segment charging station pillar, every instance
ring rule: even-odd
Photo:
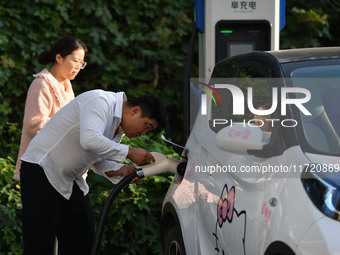
[[[215,64],[222,59],[236,55],[256,50],[266,51],[267,50],[279,50],[279,32],[284,27],[285,7],[285,0],[195,0],[195,19],[199,32],[199,77],[209,79]]]

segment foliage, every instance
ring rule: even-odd
[[[17,156],[21,132],[17,123],[5,123],[0,126],[0,155],[4,156],[0,158],[0,252],[10,252],[13,254],[21,254],[22,245],[21,234],[22,233],[21,222],[22,209],[19,183],[13,179],[15,168],[15,163],[13,159]]]
[[[161,209],[164,196],[172,180],[172,176],[168,174],[161,174],[163,175],[153,176],[148,178],[139,183],[130,184],[121,191],[112,205],[105,228],[101,245],[101,254],[113,255],[124,254],[161,254],[161,246],[159,240]],[[90,196],[96,220],[98,221],[106,199],[113,187],[109,181],[102,177],[94,174],[91,171],[87,179],[90,186]],[[129,139],[125,137],[123,142],[132,147],[142,147],[152,151],[161,152],[170,156],[179,158],[178,156],[172,149],[167,147],[161,139],[155,140],[145,135],[144,137]]]
[[[13,179],[14,172],[15,168],[14,165],[14,161],[10,157],[6,158],[0,158],[0,252],[10,252],[13,254],[21,254],[22,244],[21,236],[22,230],[21,217],[22,213],[22,209],[19,183]]]
[[[338,14],[340,9],[340,4],[335,0],[314,0],[312,1],[296,0],[294,1],[286,1],[286,25],[280,34],[280,48],[284,49],[297,48],[331,46],[339,45],[340,41],[340,37],[338,36],[339,28],[337,24],[339,18]]]
[[[67,34],[74,34],[83,40],[89,49],[88,64],[86,68],[80,72],[72,83],[76,94],[92,89],[99,88],[115,91],[125,91],[128,97],[135,96],[150,92],[158,95],[167,103],[170,117],[169,125],[181,121],[182,105],[177,103],[181,100],[185,58],[189,40],[189,34],[192,21],[192,15],[193,3],[189,1],[159,0],[113,0],[109,1],[63,0],[30,0],[14,1],[4,0],[0,4],[0,121],[21,124],[27,88],[33,79],[32,74],[39,72],[42,68],[37,61],[37,56],[44,50],[48,48],[51,42]],[[176,137],[181,134],[181,129],[171,129],[171,134],[177,133]]]
[[[0,155],[4,155],[9,156],[13,158],[16,158],[19,148],[20,139],[21,135],[21,130],[17,127],[20,126],[16,123],[11,123],[7,122],[7,123],[0,124]]]

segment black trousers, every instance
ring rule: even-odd
[[[93,214],[88,195],[84,196],[83,192],[79,189],[78,185],[74,182],[72,195],[68,200],[55,190],[48,180],[43,170],[39,165],[25,162],[22,162],[20,174],[21,184],[21,192],[23,208],[23,240],[24,244],[23,255],[53,255],[55,236],[58,240],[58,254],[63,255],[82,255],[91,254],[91,251],[94,239],[94,223]]]

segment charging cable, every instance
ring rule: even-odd
[[[91,255],[97,255],[99,251],[102,237],[108,213],[109,213],[111,206],[116,197],[119,193],[121,189],[122,189],[131,182],[134,178],[139,177],[140,177],[137,172],[136,172],[124,177],[120,182],[115,185],[108,197],[102,210],[100,218],[98,224],[96,232],[95,239]]]

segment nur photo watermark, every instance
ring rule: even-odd
[[[213,158],[219,159],[220,165],[214,164],[205,164],[205,169],[197,167],[196,173],[221,173],[226,172],[230,173],[247,174],[251,177],[270,174],[282,177],[289,175],[299,177],[306,168],[310,172],[312,167],[306,167],[300,162],[293,160],[288,164],[286,159],[303,158],[296,155],[297,147],[303,147],[303,150],[316,154],[330,154],[340,150],[339,141],[339,118],[333,106],[340,99],[335,99],[334,95],[330,96],[340,83],[339,78],[321,78],[317,80],[308,78],[280,79],[250,78],[226,79],[218,79],[214,78],[208,82],[202,79],[191,79],[191,92],[190,97],[191,109],[190,117],[192,128],[195,123],[195,135],[198,140],[202,139],[203,148],[209,150],[207,162]],[[323,171],[338,169],[340,162],[331,162],[332,166],[322,167]],[[209,137],[210,143],[203,142],[203,137]],[[319,166],[325,163],[317,161],[312,164]],[[285,159],[284,164],[276,159]],[[320,167],[313,169],[319,171]],[[210,144],[207,148],[204,144]]]
[[[311,112],[303,105],[310,101],[311,97],[311,93],[307,88],[295,87],[284,87],[280,88],[276,87],[258,88],[262,92],[262,97],[255,98],[253,90],[257,88],[247,87],[243,89],[232,84],[214,84],[210,85],[200,81],[198,83],[200,87],[198,90],[203,92],[200,97],[201,106],[200,111],[200,115],[207,115],[208,103],[208,96],[214,104],[211,106],[220,107],[226,111],[231,111],[232,116],[246,116],[245,107],[247,112],[259,117],[261,118],[256,119],[236,118],[238,123],[242,122],[246,126],[252,127],[255,126],[264,125],[266,120],[272,128],[276,122],[280,124],[284,127],[290,127],[298,125],[297,120],[292,118],[268,118],[270,116],[278,110],[278,106],[280,105],[280,111],[278,114],[282,117],[287,117],[287,106],[293,106],[300,110],[305,116],[312,116]],[[233,125],[233,118],[212,118],[211,120],[213,126],[226,124]],[[266,102],[262,105],[258,104],[256,107],[256,101],[261,102]],[[221,94],[229,96],[222,98],[217,90],[219,90]],[[264,119],[260,117],[268,116]],[[264,107],[265,104],[269,107]]]

